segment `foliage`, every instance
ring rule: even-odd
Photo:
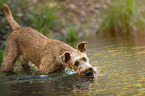
[[[2,5],[4,2],[5,4],[7,0],[0,0],[0,7],[2,7]]]
[[[32,11],[32,15],[29,15],[29,19],[33,22],[32,27],[40,32],[45,35],[47,35],[50,29],[54,30],[58,28],[57,26],[60,26],[57,24],[60,24],[60,22],[55,15],[56,13],[59,9],[59,6],[58,8],[57,4],[52,7],[48,6],[50,2],[48,3],[45,2],[44,5],[38,5],[34,6]],[[54,2],[51,2],[52,5]]]
[[[3,58],[4,54],[3,56],[4,52],[5,46],[0,50],[0,64],[2,62]]]
[[[117,36],[124,35],[128,35],[135,36],[137,33],[138,32],[142,30],[144,26],[144,20],[135,1],[133,0],[115,0],[106,13],[106,17],[103,21],[99,29],[98,30],[99,34],[102,35]]]
[[[77,32],[72,24],[68,24],[66,27],[67,32],[68,36],[67,40],[71,42],[78,40],[79,36],[78,37],[78,32]]]

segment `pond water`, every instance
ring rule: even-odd
[[[105,40],[94,39],[96,40],[89,40],[88,43],[89,41],[87,48],[88,48],[87,53],[90,60],[91,65],[96,67],[99,71],[96,77],[94,78],[83,77],[79,77],[73,70],[68,70],[65,72],[60,74],[56,73],[57,74],[44,75],[34,74],[28,75],[24,75],[17,73],[14,75],[10,75],[6,76],[2,73],[0,73],[0,96],[48,96],[67,95],[71,96],[80,95],[86,96],[89,95],[89,96],[102,95],[135,96],[145,96],[145,40],[118,40],[114,39],[110,40],[103,39]]]

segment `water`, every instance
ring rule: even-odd
[[[0,73],[0,96],[48,96],[67,95],[71,96],[80,95],[86,96],[88,95],[93,96],[98,95],[102,95],[135,96],[145,96],[145,45],[144,40],[140,39],[136,40],[90,40],[88,46],[88,51],[87,49],[88,56],[90,59],[90,63],[94,66],[99,70],[99,72],[95,78],[80,77],[72,70],[67,70],[66,72],[58,74],[43,75],[39,74],[23,75],[19,73],[15,75],[10,75],[6,76],[2,73]]]

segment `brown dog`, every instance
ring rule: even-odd
[[[8,22],[9,22],[13,32],[11,34],[7,40],[6,45],[3,62],[2,61],[2,66],[1,70],[4,72],[13,72],[15,62],[21,53],[22,54],[24,55],[24,60],[22,61],[22,65],[28,65],[29,60],[30,61],[34,63],[40,70],[43,73],[59,72],[65,70],[68,66],[68,68],[73,69],[80,75],[94,76],[94,75],[96,72],[96,68],[92,67],[89,63],[89,60],[86,54],[86,42],[82,42],[77,45],[77,50],[68,45],[63,42],[57,40],[53,40],[46,37],[40,33],[33,29],[26,27],[22,27],[14,20],[8,5],[4,4],[3,5],[3,6],[5,13],[7,17]]]

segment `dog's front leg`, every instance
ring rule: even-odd
[[[42,73],[47,73],[45,74],[56,72],[63,72],[64,71],[66,66],[62,64],[59,62],[57,62],[59,61],[55,59],[54,61],[52,58],[48,58],[47,60],[47,58],[43,58],[41,61],[41,63],[39,67],[39,68]]]
[[[39,67],[40,72],[48,74],[46,73],[50,73],[54,72],[55,67],[54,69],[54,67],[55,65],[51,57],[47,58],[46,57],[48,56],[46,56],[41,59],[41,63]]]
[[[39,69],[41,73],[45,73],[46,74],[51,73],[55,70],[53,68],[49,68],[51,67],[50,64],[51,63],[41,63],[39,67],[41,68]]]

